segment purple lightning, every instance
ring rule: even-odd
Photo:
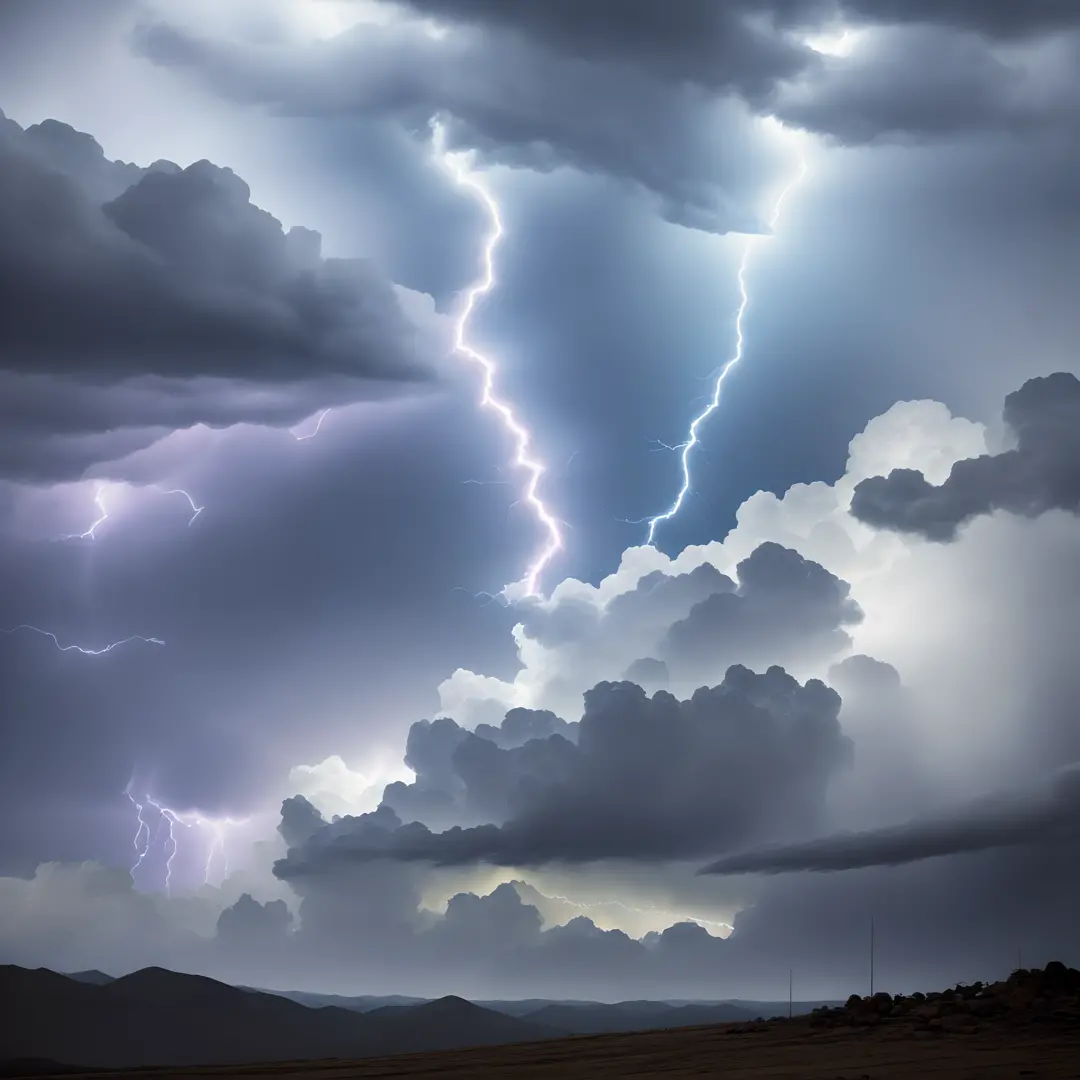
[[[187,501],[192,511],[192,515],[188,522],[188,527],[190,527],[206,507],[201,505],[197,505],[191,495],[185,489],[158,489],[163,494],[175,494],[182,495]]]
[[[99,649],[88,648],[77,644],[62,645],[55,633],[30,624],[19,624],[11,628],[0,628],[0,633],[12,635],[20,631],[29,631],[50,638],[58,650],[62,652],[75,651],[88,656],[99,656],[104,655],[123,645],[133,642],[140,642],[151,645],[164,646],[165,642],[157,638],[138,635],[132,635],[109,644]]]
[[[249,819],[213,818],[196,810],[178,811],[152,796],[143,794],[141,803],[128,786],[124,793],[136,810],[137,828],[133,841],[137,858],[131,869],[133,874],[143,862],[161,830],[165,830],[164,850],[166,855],[164,889],[166,895],[171,895],[173,864],[180,847],[176,827],[181,826],[189,829],[196,827],[211,830],[211,840],[204,863],[203,884],[209,885],[216,858],[222,863],[218,881],[224,881],[230,871],[226,843],[226,829],[246,825]],[[152,834],[143,814],[146,806],[152,807],[158,814],[158,827]]]
[[[691,453],[699,443],[699,428],[719,406],[723,384],[727,376],[743,357],[745,341],[744,332],[744,319],[750,300],[746,277],[751,255],[761,237],[755,235],[746,237],[737,275],[740,297],[735,320],[736,347],[728,361],[722,365],[716,378],[712,397],[705,409],[692,420],[687,439],[670,449],[681,450],[682,485],[672,505],[664,512],[648,520],[647,544],[654,544],[657,525],[676,516],[691,489],[691,479],[689,461]],[[768,223],[771,234],[776,228],[784,205],[789,195],[807,177],[809,166],[805,158],[800,158],[799,166],[794,176],[780,192],[775,202]]]
[[[502,592],[509,598],[538,596],[540,578],[547,566],[564,545],[560,524],[548,509],[538,493],[540,481],[547,469],[531,455],[532,436],[528,428],[518,419],[512,406],[495,394],[496,361],[470,346],[467,339],[468,325],[479,304],[495,287],[494,253],[505,233],[499,209],[493,196],[469,167],[470,154],[447,151],[445,129],[436,118],[431,124],[434,153],[458,184],[467,189],[486,210],[491,226],[483,245],[483,276],[466,292],[466,301],[455,325],[455,350],[482,369],[481,406],[497,413],[515,445],[514,464],[528,475],[522,498],[530,507],[546,534],[546,540],[527,568],[523,580],[505,588]]]
[[[109,519],[109,514],[104,502],[105,485],[100,485],[95,492],[94,501],[100,512],[99,517],[84,532],[77,534],[67,534],[61,539],[70,540],[96,539],[96,529]]]
[[[133,842],[136,853],[136,860],[129,871],[133,875],[142,863],[149,850],[151,842],[151,834],[149,826],[143,818],[144,805],[137,801],[129,789],[125,789],[125,794],[135,808],[138,826]],[[140,848],[140,841],[144,842]]]
[[[167,896],[171,894],[171,887],[172,865],[178,849],[178,843],[175,833],[175,825],[181,824],[190,829],[190,822],[184,820],[181,816],[151,797],[146,796],[147,803],[152,806],[159,812],[160,822],[165,824],[167,830],[166,849],[168,853],[166,861],[166,872],[164,882],[164,890]]]
[[[80,533],[63,535],[62,540],[97,540],[96,530],[103,524],[111,518],[105,502],[105,496],[108,485],[100,484],[95,493],[94,501],[100,513],[98,517],[87,529]],[[192,512],[187,525],[190,527],[206,507],[197,504],[191,494],[186,489],[164,489],[156,485],[151,485],[151,489],[163,495],[181,495],[187,502]]]

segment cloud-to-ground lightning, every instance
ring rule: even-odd
[[[735,348],[730,358],[721,366],[715,379],[713,393],[706,406],[691,422],[686,440],[671,449],[680,451],[682,483],[675,499],[667,510],[648,520],[647,544],[653,545],[658,525],[672,518],[678,513],[691,489],[690,456],[699,444],[699,432],[701,427],[719,406],[723,384],[728,375],[742,359],[745,345],[744,324],[745,316],[750,303],[750,295],[747,283],[747,273],[751,256],[762,236],[753,235],[746,237],[740,260],[737,277],[740,299],[735,318]],[[783,207],[793,190],[800,185],[809,172],[809,163],[801,156],[796,172],[778,194],[768,221],[770,235],[774,232],[780,218]]]
[[[211,838],[204,862],[203,885],[210,885],[215,859],[222,864],[218,877],[222,881],[228,876],[229,864],[225,830],[247,824],[248,819],[214,818],[197,810],[177,811],[156,797],[146,794],[136,798],[130,786],[123,792],[136,810],[137,828],[133,841],[137,858],[131,869],[132,875],[141,866],[162,829],[165,831],[164,852],[166,856],[164,886],[165,895],[171,895],[173,864],[179,849],[179,840],[175,827],[180,826],[189,829],[196,827],[209,830]],[[152,833],[143,813],[148,805],[158,814],[158,828]]]
[[[550,511],[539,494],[540,482],[547,468],[531,454],[531,431],[518,418],[512,405],[495,393],[497,362],[470,345],[468,339],[469,324],[479,304],[494,289],[496,282],[494,255],[505,232],[500,212],[494,197],[469,166],[470,153],[452,152],[446,148],[445,129],[437,118],[431,124],[434,153],[459,186],[468,190],[487,212],[491,227],[484,241],[482,257],[483,273],[479,280],[467,290],[465,303],[455,323],[454,346],[456,351],[479,367],[482,372],[481,406],[497,413],[515,446],[513,464],[528,475],[521,499],[528,504],[544,531],[546,539],[529,564],[522,580],[503,590],[508,598],[538,595],[541,576],[550,562],[565,547],[560,523]]]
[[[158,638],[139,635],[132,635],[113,642],[100,648],[92,648],[74,644],[62,645],[56,634],[52,632],[33,625],[24,623],[10,628],[0,628],[0,633],[11,635],[21,631],[32,632],[51,639],[58,650],[62,652],[76,651],[86,656],[99,656],[107,654],[124,645],[135,642],[139,642],[150,645],[164,646],[165,642]]]

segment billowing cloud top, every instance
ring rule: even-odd
[[[260,381],[301,380],[329,375],[396,380],[421,377],[424,369],[410,349],[410,327],[389,284],[363,262],[322,259],[318,234],[298,227],[285,232],[274,218],[251,203],[249,187],[232,172],[202,160],[184,169],[164,161],[143,170],[105,160],[100,147],[88,136],[55,122],[25,131],[5,117],[0,122],[0,278],[4,282],[2,315],[7,343],[4,365],[12,370],[111,378],[135,375],[212,376]],[[111,188],[122,188],[103,204],[96,199]]]
[[[367,261],[323,258],[320,234],[297,226],[286,231],[275,218],[251,202],[248,185],[230,170],[201,160],[185,168],[163,160],[144,168],[108,159],[93,137],[52,120],[25,129],[0,113],[0,315],[6,343],[0,362],[0,476],[34,480],[74,479],[91,466],[122,457],[173,430],[201,423],[221,426],[244,421],[289,425],[323,407],[397,393],[431,380],[446,344],[436,326],[420,325],[403,309],[399,290]]]
[[[1070,373],[1061,372],[1032,380],[1006,398],[1003,418],[1016,436],[1016,449],[959,461],[941,485],[930,484],[920,471],[894,468],[887,477],[869,477],[858,484],[852,497],[851,512],[859,519],[875,527],[920,534],[931,540],[946,541],[955,539],[959,526],[975,517],[998,509],[1033,517],[1053,509],[1080,512],[1080,380]]]
[[[292,848],[274,872],[287,879],[379,858],[450,865],[484,862],[500,865],[533,866],[549,862],[579,863],[607,859],[667,860],[738,847],[751,837],[802,834],[819,815],[828,778],[850,760],[850,746],[839,727],[840,696],[817,680],[801,685],[777,666],[759,675],[737,665],[712,689],[702,688],[685,702],[662,690],[650,698],[634,683],[602,683],[587,693],[576,744],[557,733],[508,750],[448,725],[445,740],[459,742],[451,757],[455,781],[488,823],[433,832],[419,822],[403,825],[387,803],[375,814],[339,820]]]

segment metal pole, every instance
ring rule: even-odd
[[[793,974],[792,969],[789,968],[789,1011],[788,1015],[790,1020],[793,1014]]]

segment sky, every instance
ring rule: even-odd
[[[783,997],[789,968],[803,996],[845,996],[865,983],[870,918],[876,925],[876,982],[896,990],[1004,975],[1017,960],[1080,962],[1078,839],[1080,564],[1080,322],[1073,284],[1080,273],[1080,9],[1069,0],[544,0],[97,0],[10,0],[0,10],[0,900],[0,962],[122,973],[152,963],[257,985],[340,992],[520,997]]]

